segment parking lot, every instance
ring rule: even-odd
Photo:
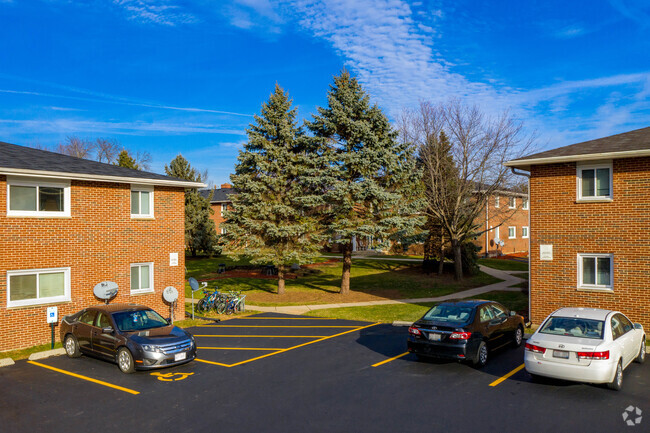
[[[13,366],[0,369],[0,415],[2,431],[154,431],[211,431],[316,432],[505,431],[557,432],[571,430],[597,432],[628,431],[649,431],[650,419],[632,427],[625,425],[622,415],[628,406],[638,407],[650,418],[650,364],[633,364],[626,370],[623,391],[614,392],[600,386],[553,381],[532,384],[523,368],[523,348],[503,350],[492,355],[488,364],[482,371],[456,362],[418,362],[413,355],[405,354],[406,329],[382,324],[270,314],[260,314],[192,328],[200,352],[196,361],[174,368],[125,375],[113,364],[84,356],[75,360],[60,356],[34,362],[20,361]]]

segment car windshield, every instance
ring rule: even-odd
[[[130,331],[137,331],[166,326],[169,323],[154,311],[149,309],[149,310],[128,311],[112,313],[113,318],[119,330],[127,332]]]
[[[470,319],[473,309],[470,307],[461,307],[453,305],[448,305],[442,304],[434,307],[426,313],[422,319],[439,322],[462,323],[466,323]]]
[[[546,334],[568,336],[583,338],[598,339],[602,339],[604,326],[604,321],[589,319],[570,317],[553,316],[544,324],[539,333]]]

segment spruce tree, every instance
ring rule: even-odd
[[[118,155],[115,165],[128,168],[140,170],[139,166],[126,149],[123,149]]]
[[[325,147],[329,165],[327,190],[324,197],[327,204],[328,216],[328,232],[333,243],[339,244],[342,250],[343,262],[341,293],[346,295],[350,289],[350,276],[353,239],[371,238],[386,242],[391,235],[408,233],[419,221],[412,217],[417,207],[414,191],[418,190],[419,178],[411,147],[407,142],[399,143],[397,137],[398,133],[392,129],[388,119],[377,105],[371,105],[369,97],[357,80],[344,70],[340,76],[336,76],[328,94],[328,107],[318,109],[318,114],[307,125],[321,145]]]
[[[235,173],[231,178],[236,195],[231,196],[233,201],[232,211],[227,212],[226,234],[230,251],[251,256],[254,264],[272,264],[278,268],[278,294],[282,295],[285,291],[285,276],[288,266],[312,261],[319,252],[320,247],[318,209],[323,204],[322,195],[314,188],[319,185],[318,154],[312,146],[312,142],[297,125],[295,108],[291,108],[292,102],[284,91],[277,84],[275,90],[247,130],[248,140],[238,157]]]
[[[208,198],[204,198],[196,189],[189,188],[185,190],[185,243],[193,258],[200,250],[212,256],[217,243],[217,236],[214,222],[211,220],[210,215],[214,212],[211,208],[210,203],[212,191]],[[169,166],[165,165],[165,171],[167,175],[186,180],[196,182],[204,182],[207,175],[196,171],[183,156],[179,154],[175,159],[171,161]]]

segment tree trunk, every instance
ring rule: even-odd
[[[462,261],[461,242],[457,239],[452,239],[451,242],[454,255],[454,260],[455,280],[462,280],[463,276]]]
[[[278,290],[277,294],[280,295],[284,295],[285,293],[285,266],[283,265],[279,265],[278,268]]]
[[[440,227],[440,233],[439,256],[439,262],[438,275],[443,275],[444,269],[444,262],[445,258],[444,249],[444,236],[443,229],[444,228]]]
[[[342,245],[343,255],[343,265],[341,287],[340,292],[343,296],[349,294],[350,288],[350,273],[352,261],[351,259],[352,253],[352,242],[347,243]]]

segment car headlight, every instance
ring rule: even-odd
[[[150,352],[155,352],[162,353],[162,349],[158,346],[152,345],[142,345],[142,349],[145,351]]]

